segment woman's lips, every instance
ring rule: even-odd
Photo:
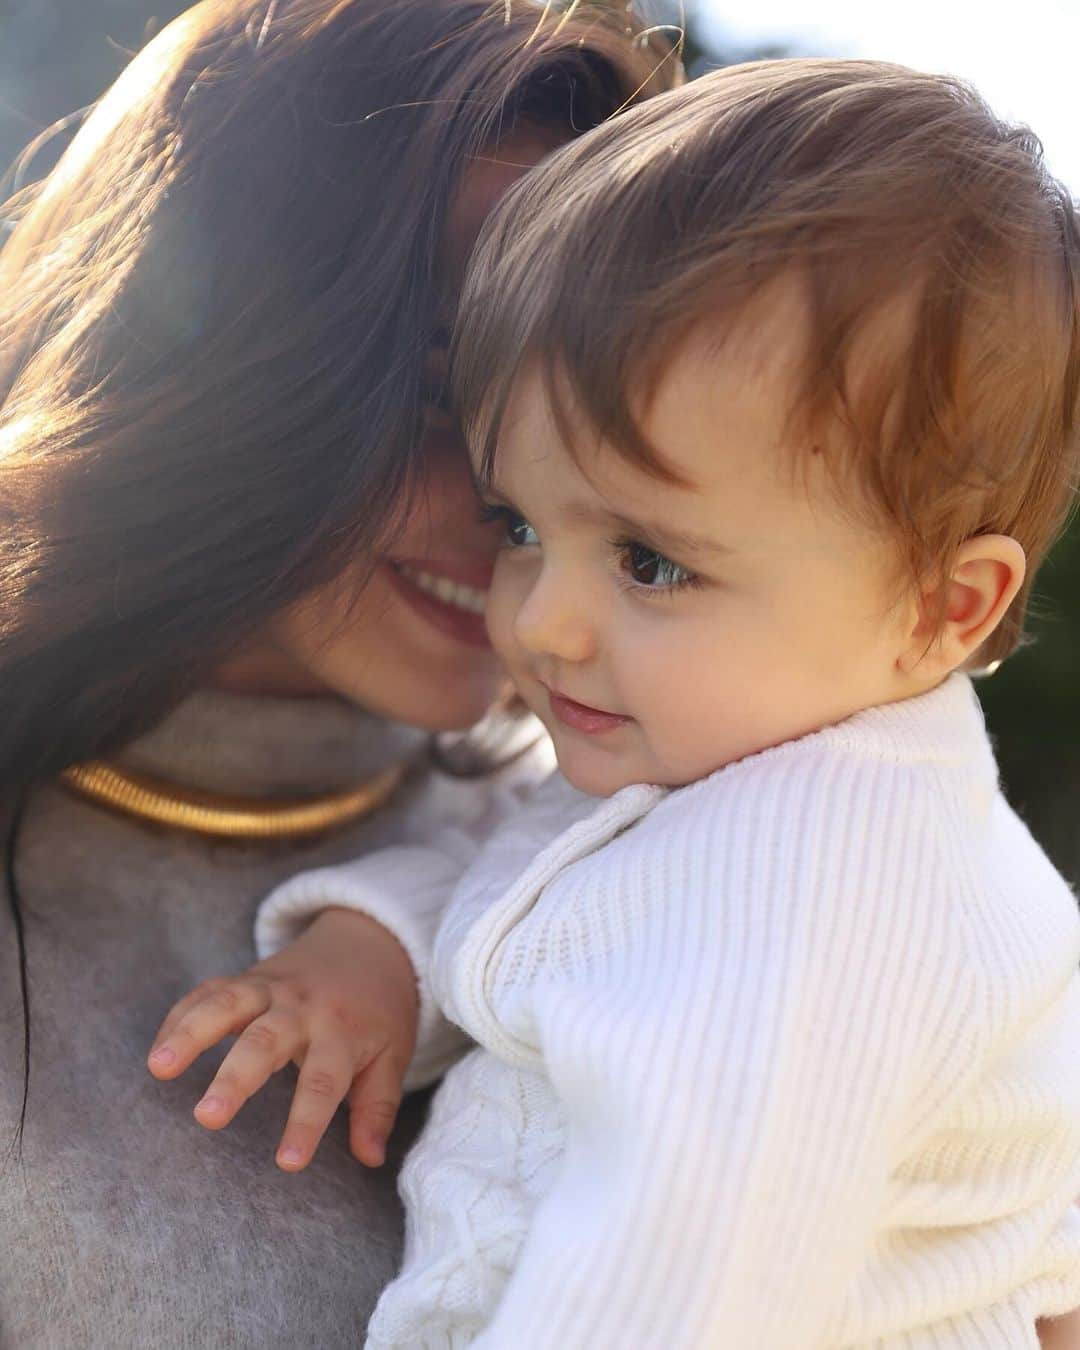
[[[389,563],[393,568],[411,575],[423,574],[434,579],[445,579],[484,593],[489,589],[494,571],[494,559],[486,554],[481,556],[450,558],[392,558]]]
[[[386,568],[391,584],[412,609],[439,631],[469,646],[491,648],[482,612],[490,579],[493,566],[489,560],[475,561],[462,560],[442,561],[409,559],[388,561]]]
[[[631,718],[597,709],[577,702],[549,688],[548,692],[551,711],[555,718],[572,729],[591,736],[613,730],[630,722]]]

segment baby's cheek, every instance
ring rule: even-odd
[[[719,674],[711,679],[709,669],[699,669],[696,689],[688,686],[665,700],[664,716],[649,726],[648,750],[652,765],[650,780],[674,787],[698,781],[738,758],[759,748],[756,727],[738,690],[726,690]]]

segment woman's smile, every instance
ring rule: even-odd
[[[439,631],[467,645],[486,648],[490,646],[483,615],[492,569],[491,559],[449,561],[428,559],[388,560],[385,571],[397,593],[423,618]]]

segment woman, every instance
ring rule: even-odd
[[[0,764],[11,912],[5,920],[0,1132],[14,1143],[0,1178],[0,1323],[4,1345],[319,1346],[352,1345],[398,1257],[399,1219],[391,1168],[370,1173],[350,1159],[343,1126],[300,1178],[261,1163],[284,1119],[291,1086],[281,1081],[225,1135],[209,1140],[189,1118],[190,1088],[154,1083],[141,1063],[164,1009],[198,980],[248,964],[254,903],[285,876],[421,829],[424,794],[458,792],[464,823],[483,803],[414,767],[429,732],[472,725],[496,696],[497,676],[478,615],[493,543],[477,520],[463,453],[441,402],[445,339],[460,275],[481,221],[504,187],[544,153],[674,74],[674,60],[629,33],[622,5],[559,16],[520,0],[207,0],[173,25],[129,66],[40,191],[16,207],[20,220],[0,257]]]

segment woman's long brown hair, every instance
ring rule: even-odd
[[[424,356],[435,313],[437,253],[449,198],[466,158],[519,118],[581,132],[668,79],[673,60],[628,29],[625,5],[584,3],[556,9],[515,0],[207,0],[176,21],[137,58],[95,110],[52,175],[12,208],[19,221],[0,256],[0,789],[17,791],[75,761],[101,754],[142,731],[275,613],[377,543],[415,468]]]
[[[108,751],[146,728],[270,617],[380,541],[417,464],[424,361],[438,301],[436,261],[448,204],[466,160],[519,120],[580,133],[678,74],[670,48],[638,37],[618,0],[572,0],[563,7],[502,0],[204,0],[149,45],[101,102],[53,173],[3,213],[19,222],[0,255],[0,803],[8,798],[4,870],[17,947],[24,1039],[24,1092],[12,1149],[20,1150],[30,1084],[30,992],[15,863],[17,834],[29,786],[70,763]]]

